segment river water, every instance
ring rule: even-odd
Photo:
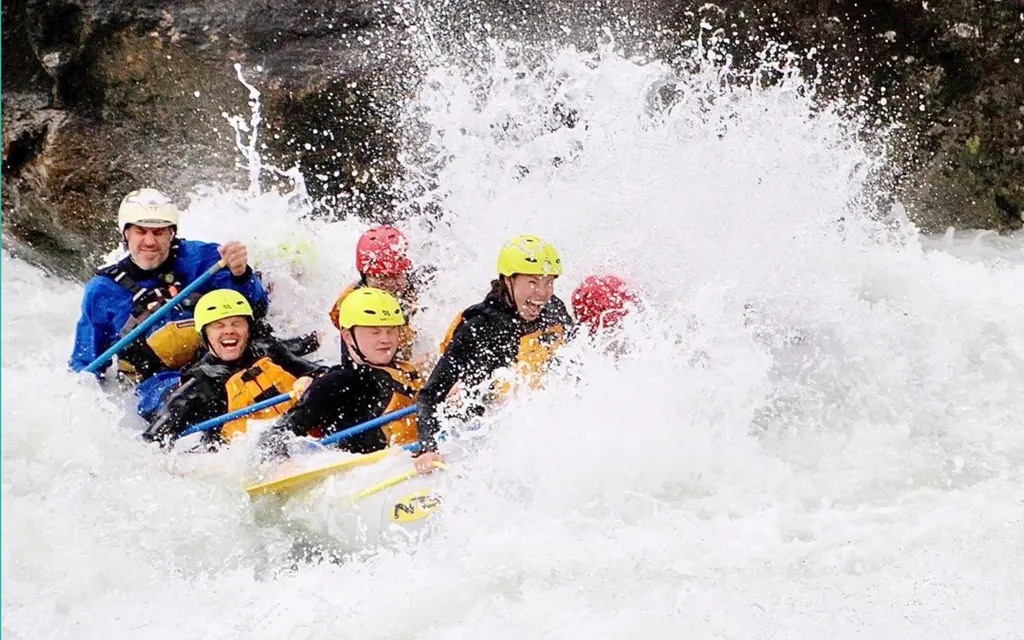
[[[563,299],[588,272],[614,269],[643,289],[648,311],[626,324],[633,351],[616,361],[582,342],[567,348],[574,364],[554,370],[548,388],[520,397],[495,417],[486,447],[454,472],[444,514],[419,544],[356,547],[343,532],[322,527],[349,555],[337,562],[296,561],[294,530],[254,508],[240,489],[248,454],[245,445],[201,463],[153,450],[132,439],[139,426],[117,395],[104,395],[90,378],[65,372],[82,290],[7,256],[3,257],[3,631],[6,638],[491,638],[1022,638],[1024,631],[1024,239],[973,233],[921,238],[897,207],[883,220],[867,214],[864,184],[885,156],[861,142],[856,122],[832,109],[815,109],[799,76],[770,89],[726,89],[715,69],[678,79],[664,64],[563,49],[528,58],[517,45],[495,44],[483,73],[438,64],[407,107],[411,198],[445,210],[440,224],[420,218],[405,223],[416,262],[438,267],[418,321],[423,345],[437,344],[454,314],[486,293],[500,241],[514,233],[537,233],[558,244],[567,270],[556,291]],[[320,357],[337,357],[326,310],[353,275],[352,248],[363,223],[310,221],[302,196],[198,188],[180,226],[183,237],[247,242],[254,262],[274,285],[273,318],[281,334],[318,329],[329,335]],[[303,517],[331,522],[338,505],[315,494]],[[550,110],[557,101],[577,110],[579,120],[568,128]],[[669,107],[653,97],[668,86],[677,96]]]

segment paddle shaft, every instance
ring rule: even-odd
[[[416,468],[386,480],[356,494],[354,498],[356,501],[367,497],[420,475]],[[435,462],[433,466],[439,469],[447,469],[445,463]]]
[[[254,404],[196,424],[191,426],[172,438],[176,439],[199,432],[213,429],[237,418],[245,416],[261,410],[284,402],[288,400],[293,396],[289,393],[285,393]]]
[[[319,444],[326,446],[334,444],[364,432],[408,416],[416,412],[418,408],[416,404],[381,416],[331,435],[320,440]]]
[[[188,285],[169,301],[158,309],[144,321],[99,356],[83,370],[87,372],[94,373],[122,349],[172,310],[174,306],[207,282],[218,271],[226,265],[222,260],[211,267],[194,281]]]
[[[292,397],[290,393],[285,393],[223,415],[193,425],[172,438],[176,439],[199,432],[213,429],[235,419],[281,403]],[[407,416],[416,411],[417,405],[412,406],[387,414],[358,425],[354,426],[321,440],[320,445],[327,446]]]

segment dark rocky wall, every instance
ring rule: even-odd
[[[287,167],[301,159],[313,195],[346,199],[359,183],[363,195],[370,166],[384,158],[373,172],[387,179],[394,138],[374,89],[388,70],[366,64],[368,53],[393,43],[390,15],[375,2],[293,2],[289,0],[135,2],[111,0],[15,0],[3,4],[3,214],[5,245],[58,271],[84,277],[94,269],[96,255],[110,250],[118,242],[113,213],[122,195],[135,188],[155,185],[177,198],[200,182],[246,187],[249,173],[235,167],[242,157],[235,150],[234,133],[222,112],[249,119],[248,91],[235,77],[234,63],[242,63],[247,80],[260,88],[265,126],[260,139],[270,146],[264,156],[276,165]],[[322,138],[312,138],[311,130],[324,121],[338,121],[340,149],[322,150]],[[325,171],[323,157],[331,157],[331,169],[346,177],[325,183],[312,177]],[[370,214],[379,203],[364,196],[349,199],[358,211]],[[304,150],[310,140],[316,151]]]
[[[310,190],[326,204],[371,217],[386,215],[390,205],[389,186],[399,171],[394,157],[398,142],[392,119],[396,106],[409,90],[402,25],[395,11],[385,2],[286,0],[235,1],[15,0],[3,4],[3,215],[5,244],[64,273],[85,276],[94,268],[94,256],[115,246],[114,211],[123,193],[140,186],[159,186],[177,197],[200,182],[244,186],[249,174],[236,168],[235,136],[221,112],[248,117],[247,90],[235,79],[233,63],[242,63],[247,78],[262,91],[266,157],[278,167],[300,162]],[[586,25],[573,33],[594,32],[601,23],[631,15],[648,27],[659,22],[666,50],[697,34],[701,18],[735,36],[730,47],[742,65],[769,40],[789,42],[793,51],[806,55],[806,72],[820,74],[824,98],[839,96],[886,121],[906,125],[895,139],[898,160],[887,179],[926,231],[948,227],[1019,228],[1024,197],[1024,0],[723,0],[713,8],[700,1],[626,0],[593,8],[576,2],[492,1],[486,10],[452,0],[416,3],[406,16],[434,15],[437,38],[480,27],[479,10],[505,36],[559,37],[561,24]]]

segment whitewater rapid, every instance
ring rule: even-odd
[[[514,45],[492,43],[485,74],[439,63],[409,105],[408,202],[441,207],[443,219],[405,222],[416,262],[438,267],[419,319],[423,348],[437,344],[454,313],[484,295],[501,241],[514,233],[533,232],[558,243],[567,270],[556,291],[565,299],[585,274],[611,268],[642,287],[649,312],[626,323],[634,351],[617,362],[579,342],[566,349],[573,363],[555,370],[546,389],[520,398],[496,416],[488,446],[453,472],[444,515],[420,545],[348,547],[325,492],[303,514],[307,525],[354,554],[337,563],[296,561],[294,528],[253,506],[239,487],[248,462],[244,445],[205,464],[163,454],[134,440],[140,424],[89,378],[65,372],[82,289],[3,256],[3,629],[5,638],[557,638],[1024,638],[1024,240],[966,233],[922,239],[896,208],[881,221],[867,215],[863,187],[883,156],[859,142],[856,123],[836,111],[814,109],[798,76],[770,89],[725,89],[716,69],[678,78],[667,65],[566,49],[527,56]],[[312,222],[302,195],[258,194],[201,187],[182,218],[182,237],[248,243],[252,260],[274,286],[272,320],[282,336],[317,329],[326,335],[320,358],[337,358],[327,313],[339,290],[353,278],[352,249],[363,222]],[[560,126],[548,107],[558,101],[579,111],[576,127]],[[652,97],[670,85],[678,98],[667,106]]]

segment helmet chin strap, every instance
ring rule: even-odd
[[[371,366],[388,366],[386,365],[377,365],[371,362],[363,352],[359,346],[354,329],[356,327],[352,327],[349,331],[351,335],[352,341],[351,348],[362,362],[364,364]],[[391,360],[394,361],[394,356]],[[397,349],[396,351],[396,358],[397,356]]]
[[[512,276],[503,276],[503,283],[505,288],[507,299],[510,303],[514,311],[519,312],[517,301],[516,301],[513,288],[511,284]]]
[[[350,332],[352,341],[351,346],[353,350],[363,364],[370,364],[367,358],[360,348],[354,331],[355,327],[353,327],[347,330]]]

